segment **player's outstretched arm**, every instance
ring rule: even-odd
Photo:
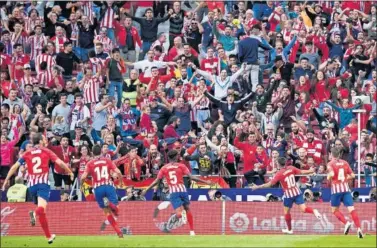
[[[2,190],[4,191],[6,187],[9,183],[9,179],[15,174],[21,164],[18,160],[11,168],[8,173],[3,183]]]
[[[353,179],[357,176],[353,173],[347,175],[347,179],[346,180],[348,181]]]
[[[314,174],[314,172],[315,172],[313,168],[308,169],[310,170],[300,170],[300,173],[305,175],[310,174]]]
[[[206,181],[201,179],[197,177],[192,176],[192,174],[187,174],[187,175],[191,180],[205,184],[209,185],[213,185],[215,184],[211,181]]]
[[[260,185],[252,185],[251,188],[253,190],[264,188],[269,188],[274,185],[270,182]]]
[[[146,192],[152,188],[160,183],[161,179],[157,178],[156,178],[154,182],[145,189],[142,191],[140,195],[143,196],[145,196]]]

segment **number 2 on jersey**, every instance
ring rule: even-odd
[[[41,164],[41,158],[39,157],[33,157],[32,160],[33,173],[36,174],[38,174],[42,172],[42,168],[40,168]]]
[[[169,179],[171,184],[175,184],[177,183],[177,179],[176,172],[174,171],[169,171]]]
[[[295,177],[294,175],[290,175],[290,176],[285,178],[285,182],[287,183],[289,189],[290,188],[295,187],[296,185]]]
[[[96,167],[94,170],[97,175],[97,178],[100,179],[108,179],[109,175],[108,172],[108,168],[106,167]]]

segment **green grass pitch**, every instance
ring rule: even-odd
[[[326,236],[306,235],[238,235],[231,236],[211,235],[198,235],[193,237],[189,236],[176,235],[152,236],[125,236],[124,239],[120,239],[115,236],[58,236],[52,245],[48,245],[44,237],[40,236],[26,237],[27,236],[15,237],[1,237],[1,247],[80,247],[376,247],[376,235],[368,235],[363,239],[359,239],[354,235],[345,236],[337,235]]]

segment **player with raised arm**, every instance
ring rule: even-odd
[[[345,226],[344,230],[344,234],[347,235],[352,225],[352,223],[346,220],[344,216],[339,209],[341,202],[346,206],[351,216],[353,221],[357,228],[357,234],[359,238],[363,238],[363,234],[360,225],[360,221],[357,213],[353,205],[353,200],[350,188],[348,184],[348,181],[356,177],[349,165],[345,160],[340,159],[341,155],[341,150],[335,147],[331,149],[331,153],[332,159],[328,164],[328,173],[327,178],[331,183],[331,205],[333,214],[337,217],[338,220],[342,222]]]
[[[101,146],[95,145],[92,150],[94,157],[86,166],[81,178],[81,184],[82,186],[84,181],[90,174],[92,177],[95,198],[99,206],[103,210],[108,221],[116,232],[119,238],[123,238],[123,234],[118,225],[114,217],[114,216],[118,216],[119,212],[118,204],[118,200],[115,187],[112,178],[113,173],[117,174],[121,186],[123,182],[122,179],[122,175],[119,170],[111,160],[107,158],[101,157]],[[107,198],[106,204],[104,198]]]
[[[254,185],[251,187],[253,191],[254,190],[262,188],[269,188],[279,182],[283,189],[284,194],[283,199],[285,219],[287,225],[287,229],[282,229],[282,232],[288,234],[293,234],[292,226],[291,222],[292,218],[290,213],[293,203],[297,204],[303,213],[310,213],[315,215],[317,219],[322,219],[321,214],[315,209],[306,206],[304,202],[303,194],[299,188],[297,184],[295,179],[295,175],[302,174],[312,174],[315,172],[312,168],[309,170],[301,170],[295,167],[291,166],[286,166],[286,159],[283,157],[278,158],[278,163],[280,170],[276,174],[271,181],[265,184],[261,185]]]
[[[185,186],[183,177],[186,175],[192,180],[206,184],[212,184],[212,182],[208,182],[192,176],[185,164],[178,163],[178,153],[176,150],[172,150],[167,153],[169,163],[163,166],[160,170],[155,181],[147,188],[140,194],[144,196],[147,191],[160,183],[161,180],[165,177],[169,186],[170,197],[170,201],[176,213],[177,218],[182,218],[182,221],[184,224],[189,223],[190,233],[191,237],[195,235],[194,229],[193,216],[189,208],[190,203],[187,191]]]
[[[40,224],[44,232],[49,244],[52,244],[57,235],[51,234],[48,225],[46,214],[46,209],[50,194],[50,187],[48,179],[49,173],[49,164],[51,160],[53,163],[67,171],[73,181],[74,175],[67,165],[57,157],[57,155],[47,148],[43,147],[43,138],[41,134],[37,133],[31,137],[32,147],[26,151],[12,167],[9,172],[4,182],[3,189],[4,190],[10,179],[13,174],[16,173],[21,164],[25,163],[27,168],[28,176],[28,184],[29,190],[37,205],[35,212],[31,211],[30,214],[32,227],[35,225],[35,218],[34,214],[38,216]]]

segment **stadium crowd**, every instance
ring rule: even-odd
[[[4,179],[13,163],[29,147],[29,136],[37,131],[43,133],[46,145],[75,170],[79,178],[91,156],[91,149],[94,144],[101,144],[103,156],[111,158],[120,169],[126,179],[137,181],[156,176],[161,166],[165,163],[168,150],[177,149],[181,160],[194,175],[222,177],[232,188],[264,183],[270,180],[278,168],[277,157],[286,156],[292,165],[302,169],[315,168],[318,175],[298,178],[301,187],[322,187],[327,185],[325,174],[331,146],[341,147],[343,156],[357,173],[357,155],[360,148],[363,178],[362,185],[374,186],[376,182],[376,168],[368,165],[375,161],[376,139],[377,31],[376,8],[372,1],[197,1],[193,2],[153,1],[32,1],[28,2],[2,1],[1,6],[1,41],[0,45],[1,93],[1,162],[0,177]],[[72,182],[57,165],[52,167],[54,177],[50,179],[56,189],[69,188]],[[359,138],[355,109],[364,110],[360,119],[362,131]],[[26,169],[21,169],[18,176],[27,179]]]

